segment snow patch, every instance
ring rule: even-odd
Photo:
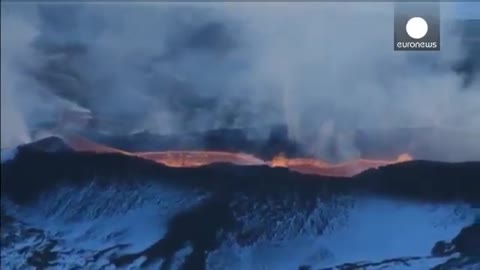
[[[416,256],[421,257],[428,257],[434,244],[440,240],[449,240],[456,236],[461,229],[472,222],[473,216],[468,205],[441,204],[404,202],[378,199],[361,199],[356,202],[354,207],[349,210],[347,224],[336,224],[322,235],[306,235],[281,241],[260,241],[250,246],[226,245],[219,250],[210,254],[209,259],[209,269],[220,269],[227,266],[230,270],[297,269],[301,265],[308,265],[315,269],[335,266],[347,263],[362,262],[379,262],[387,259]],[[428,265],[435,265],[439,261],[434,259],[422,260],[415,261],[414,265],[421,267]]]

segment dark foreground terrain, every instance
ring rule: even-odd
[[[2,163],[2,261],[14,256],[11,252],[24,253],[28,264],[37,268],[60,267],[59,257],[89,257],[83,266],[104,261],[104,266],[90,266],[94,269],[110,266],[125,267],[140,262],[141,268],[158,269],[155,263],[162,260],[161,269],[205,269],[208,255],[219,248],[224,240],[232,236],[239,245],[248,245],[266,237],[277,237],[282,224],[290,222],[286,217],[292,213],[311,216],[313,212],[317,220],[301,219],[289,225],[289,230],[301,231],[307,226],[321,236],[333,219],[337,219],[338,213],[350,207],[355,199],[375,197],[420,203],[463,203],[473,206],[480,205],[480,162],[450,163],[423,161],[412,161],[370,170],[351,178],[339,178],[304,175],[281,168],[272,168],[265,166],[238,166],[227,164],[217,164],[196,168],[170,168],[144,159],[116,154],[76,153],[59,138],[49,138],[40,142],[20,147],[14,158]],[[117,244],[101,250],[75,250],[62,247],[62,239],[16,218],[12,205],[19,207],[32,207],[46,195],[66,187],[79,191],[93,183],[100,193],[122,185],[133,192],[141,185],[160,185],[164,188],[183,190],[204,196],[196,204],[176,212],[166,223],[166,234],[144,249],[127,251],[128,244]],[[347,263],[327,269],[377,269],[398,265],[414,265],[416,261],[428,260],[436,258],[448,258],[431,269],[468,269],[467,266],[480,267],[480,238],[479,223],[464,228],[454,239],[441,239],[433,248],[430,256],[399,257],[376,262],[368,261]],[[173,268],[175,255],[187,246],[190,251],[178,268]],[[22,239],[30,239],[31,245],[20,250],[12,251]],[[251,214],[261,218],[263,226],[250,226]],[[315,269],[308,265],[298,265],[299,269]],[[319,198],[324,206],[319,213]],[[81,215],[83,207],[76,214]],[[94,204],[94,197],[89,204]]]

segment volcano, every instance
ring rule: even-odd
[[[336,165],[318,160],[296,158],[288,159],[281,155],[267,162],[252,155],[207,151],[128,152],[77,137],[68,139],[50,137],[18,148],[13,155],[2,163],[2,263],[9,258],[4,267],[16,268],[20,265],[49,269],[77,267],[99,269],[106,267],[152,269],[224,269],[236,265],[236,250],[254,250],[264,255],[251,260],[262,260],[275,269],[287,263],[294,269],[394,269],[407,263],[413,267],[429,265],[432,269],[474,267],[480,263],[475,256],[478,237],[477,225],[470,225],[473,216],[468,206],[480,204],[480,162],[453,163],[412,160],[407,156],[392,162],[359,160]],[[332,244],[341,239],[352,222],[359,227],[353,228],[366,236],[365,227],[371,214],[392,220],[388,236],[399,234],[398,240],[416,235],[403,225],[394,224],[414,224],[434,233],[422,235],[425,245],[420,248],[396,244],[392,253],[377,257],[334,258],[332,252],[340,253]],[[381,245],[371,236],[365,239],[351,240],[350,244],[372,250],[380,250]],[[283,253],[282,249],[290,252],[289,260],[276,263],[262,252]],[[352,176],[343,175],[344,169],[352,164],[366,166]],[[425,222],[408,221],[407,217],[418,214],[428,217]],[[441,222],[441,227],[432,226],[431,221]],[[28,247],[18,249],[28,240]],[[319,246],[312,250],[312,242]],[[342,173],[333,174],[334,168]]]
[[[24,264],[40,269],[71,268],[101,268],[178,269],[186,270],[239,268],[245,260],[238,257],[237,251],[260,253],[247,260],[252,264],[259,260],[273,269],[307,269],[396,269],[401,265],[410,264],[414,270],[427,264],[430,269],[457,269],[480,266],[477,256],[478,235],[475,210],[480,203],[480,162],[429,161],[415,157],[434,153],[418,146],[430,134],[443,134],[436,129],[406,129],[377,132],[358,132],[355,140],[361,156],[345,160],[323,159],[310,155],[304,144],[290,138],[285,127],[273,127],[268,136],[250,138],[248,129],[223,129],[184,134],[160,135],[145,132],[127,135],[107,135],[89,130],[56,130],[58,136],[45,138],[18,147],[2,154],[2,234],[2,259],[16,257],[1,267],[15,269]],[[391,251],[378,257],[367,254],[382,254],[383,246],[369,230],[385,231],[385,221],[390,227],[383,237],[396,239]],[[366,253],[346,258],[339,257],[345,247],[341,243],[345,234],[354,236],[349,239],[353,250],[368,249]],[[422,238],[423,247],[416,249],[402,239]],[[280,263],[263,253],[282,254],[293,253]],[[408,219],[418,215],[428,219],[423,222]],[[413,228],[422,227],[423,234],[418,236]],[[34,243],[27,249],[18,249],[27,242]],[[371,219],[383,219],[380,226]]]
[[[138,157],[154,161],[172,167],[195,167],[218,163],[230,163],[238,165],[267,165],[273,167],[284,167],[302,173],[314,174],[328,176],[332,176],[347,177],[356,175],[369,169],[412,160],[412,157],[408,154],[401,154],[394,160],[378,160],[360,159],[337,164],[331,164],[325,161],[308,158],[288,158],[281,154],[273,157],[272,160],[263,160],[250,154],[221,151],[187,151],[189,150],[142,152],[129,152],[100,144],[78,136],[66,136],[66,140],[71,147],[77,151],[93,152],[98,153],[116,153]]]
[[[221,3],[141,3],[77,4],[1,1],[1,51],[2,133],[0,197],[0,270],[408,270],[480,270],[480,163],[479,20],[471,21],[459,28],[442,6],[441,24],[436,23],[438,3],[420,3],[417,9],[393,10],[391,3],[271,3],[253,4]],[[418,44],[442,36],[440,52],[395,52],[392,47],[392,32],[400,39],[403,16],[420,16],[428,22],[429,32]]]

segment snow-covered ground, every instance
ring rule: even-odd
[[[388,259],[415,256],[428,257],[434,244],[440,240],[449,240],[456,236],[461,229],[472,222],[473,218],[468,207],[464,205],[440,205],[428,204],[420,205],[411,203],[372,199],[357,202],[353,209],[349,211],[347,223],[334,228],[329,228],[328,232],[321,236],[312,235],[280,242],[260,242],[247,248],[231,247],[226,247],[210,255],[210,264],[218,269],[245,269],[276,269],[280,270],[297,269],[299,265],[310,265],[314,269],[319,269],[347,263],[366,261],[376,262]],[[428,269],[425,265],[436,265],[447,259],[438,259],[417,260],[409,269]]]
[[[328,226],[319,233],[314,224],[322,211],[307,212],[294,208],[286,211],[278,221],[271,222],[270,217],[261,213],[260,208],[268,209],[273,206],[258,205],[247,211],[247,215],[240,216],[243,224],[273,224],[270,229],[272,236],[258,235],[253,243],[241,243],[232,235],[226,238],[218,249],[208,254],[207,265],[209,270],[294,270],[305,264],[314,269],[322,269],[352,263],[359,267],[350,269],[405,269],[424,270],[445,262],[452,257],[438,258],[431,257],[431,250],[437,241],[450,240],[474,220],[474,213],[470,206],[462,203],[439,204],[359,197],[349,199],[351,203],[329,218]],[[63,187],[42,195],[36,202],[27,206],[19,206],[2,197],[2,218],[5,213],[15,220],[7,226],[2,226],[2,246],[1,253],[2,269],[27,269],[25,265],[35,265],[34,259],[54,261],[53,265],[42,265],[46,269],[116,269],[108,259],[117,254],[130,254],[142,251],[166,235],[168,221],[178,213],[200,203],[208,194],[157,184],[144,183],[139,184],[117,185],[105,188],[93,184],[83,187]],[[192,249],[187,245],[175,254],[174,265],[179,265]],[[14,158],[16,149],[2,150],[2,162]],[[140,269],[140,265],[145,258],[141,257],[130,264],[130,269]],[[316,211],[329,205],[318,202]],[[160,262],[156,262],[147,269],[158,269]],[[308,220],[303,224],[298,220]],[[44,259],[51,255],[52,259]]]
[[[449,240],[456,236],[461,229],[471,223],[473,217],[466,205],[450,205],[418,204],[370,199],[358,201],[349,211],[346,223],[333,225],[327,229],[323,235],[305,232],[297,237],[293,236],[280,240],[260,240],[250,245],[240,245],[233,241],[225,241],[221,248],[211,253],[208,258],[208,269],[255,270],[273,269],[278,270],[297,269],[301,265],[310,265],[314,269],[320,269],[348,263],[365,262],[377,262],[397,258],[424,257],[410,261],[408,266],[396,263],[389,267],[384,264],[382,269],[426,269],[443,262],[449,258],[428,258],[435,243],[440,240]],[[53,269],[65,269],[69,263],[68,257],[77,258],[74,265],[82,264],[78,260],[88,261],[88,256],[93,256],[97,252],[110,248],[127,253],[137,252],[151,245],[165,234],[166,229],[165,224],[169,217],[179,210],[166,207],[160,212],[158,205],[140,204],[126,208],[125,213],[102,213],[97,216],[88,215],[75,220],[71,216],[57,214],[66,212],[56,210],[54,214],[45,212],[50,206],[38,205],[36,209],[16,209],[16,218],[25,221],[28,227],[39,229],[51,238],[60,240],[56,248],[65,252],[62,267]],[[32,238],[27,238],[10,247],[2,248],[2,261],[8,262],[15,252],[20,253],[21,248],[31,245]],[[182,257],[181,253],[188,254],[188,246],[186,251],[177,253],[176,257]],[[121,245],[131,245],[126,248],[114,248]],[[91,269],[100,266],[97,261]],[[66,250],[78,250],[70,254]],[[77,210],[87,206],[79,205]],[[378,269],[374,266],[364,269]],[[195,202],[191,200],[186,206]],[[73,204],[66,207],[74,208]],[[106,260],[103,265],[109,265]]]

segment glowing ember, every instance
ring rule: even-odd
[[[283,153],[281,153],[273,158],[269,165],[273,167],[288,167],[288,160]]]
[[[404,162],[413,160],[413,157],[410,155],[406,153],[402,153],[404,154],[399,155],[397,159],[397,162]]]
[[[283,154],[278,154],[280,155],[275,156],[268,164],[273,167],[301,167],[303,166],[321,168],[331,166],[330,164],[324,161],[319,160],[315,159],[301,158],[288,158]]]
[[[305,174],[311,174],[327,176],[350,177],[369,169],[412,160],[412,157],[406,153],[400,155],[394,160],[376,160],[360,159],[338,164],[331,164],[327,162],[315,159],[303,158],[287,158],[283,153],[276,156],[270,161],[265,161],[250,154],[215,151],[170,151],[148,152],[132,153],[102,145],[77,136],[71,136],[67,138],[67,142],[77,151],[86,151],[100,153],[117,153],[134,156],[150,160],[172,167],[197,167],[215,163],[230,163],[238,165],[267,165],[273,167],[282,167]]]

